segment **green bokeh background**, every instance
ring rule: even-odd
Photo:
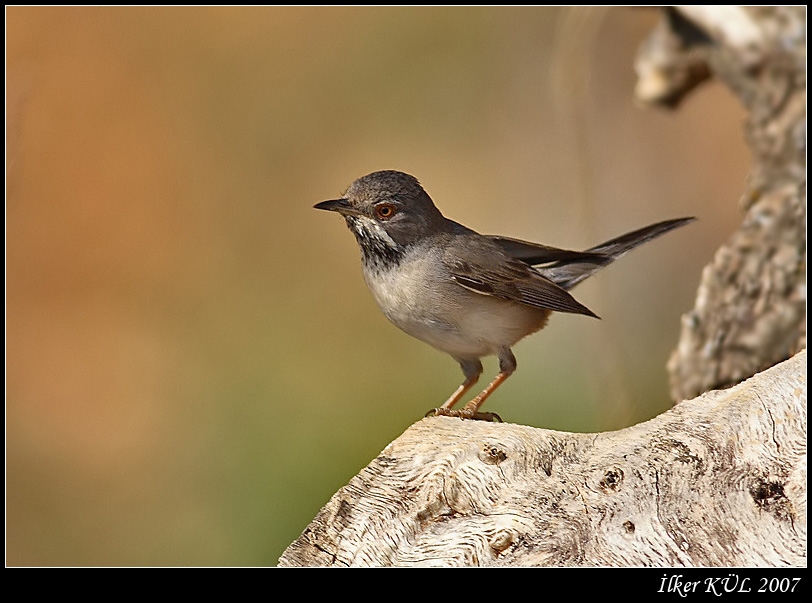
[[[6,565],[130,566],[272,565],[331,495],[428,409],[442,402],[462,379],[457,363],[387,324],[363,284],[355,241],[337,217],[310,209],[315,202],[337,197],[354,178],[382,168],[416,174],[445,214],[478,230],[580,249],[657,220],[695,214],[701,220],[630,255],[575,291],[603,320],[556,314],[545,331],[515,346],[519,369],[486,406],[511,422],[567,431],[611,431],[651,418],[670,407],[665,363],[678,338],[680,315],[692,307],[701,269],[735,226],[749,160],[742,138],[743,112],[718,82],[703,87],[675,113],[635,107],[633,57],[658,18],[655,10],[523,8],[7,8]],[[496,372],[495,360],[487,359],[486,377]]]

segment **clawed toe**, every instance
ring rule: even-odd
[[[466,419],[493,422],[503,422],[501,418],[498,414],[491,412],[477,412],[465,408],[459,409],[434,408],[428,411],[424,417],[441,416],[456,417],[462,419]]]

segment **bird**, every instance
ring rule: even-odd
[[[352,182],[341,198],[319,202],[313,208],[341,214],[360,247],[363,276],[372,295],[383,314],[401,330],[447,354],[459,363],[465,379],[441,406],[431,409],[425,416],[445,416],[488,421],[502,421],[497,413],[479,411],[484,402],[518,368],[512,347],[523,338],[544,328],[553,311],[599,317],[570,294],[570,289],[636,247],[696,219],[691,217],[668,220],[650,225],[579,252],[502,236],[483,235],[443,216],[415,176],[393,170],[375,171]],[[482,357],[497,356],[499,371],[493,380],[462,408],[453,408],[478,381],[483,372]]]

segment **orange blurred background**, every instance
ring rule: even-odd
[[[603,319],[556,315],[546,330],[515,347],[519,370],[486,405],[508,421],[567,431],[611,431],[652,417],[670,407],[664,364],[678,337],[680,315],[692,307],[701,269],[739,221],[737,204],[750,164],[742,133],[743,112],[720,83],[707,84],[674,113],[634,106],[634,54],[658,18],[655,10],[522,8],[80,8],[11,7],[6,9],[6,319],[7,565],[129,566],[272,565],[332,494],[428,409],[441,403],[463,378],[455,362],[386,323],[363,284],[355,241],[337,217],[312,210],[313,203],[338,196],[353,179],[377,169],[397,169],[417,175],[444,214],[477,230],[581,249],[658,220],[696,214],[700,221],[634,252],[576,290],[577,297]],[[494,375],[497,363],[489,358],[485,377]]]

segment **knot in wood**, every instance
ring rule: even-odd
[[[606,493],[615,492],[619,490],[624,478],[624,472],[619,467],[614,467],[614,468],[607,470],[599,483],[600,489]]]
[[[503,552],[513,544],[514,538],[513,532],[507,529],[500,529],[490,538],[489,543],[490,546],[493,551],[498,554]]]
[[[480,452],[479,457],[482,462],[493,465],[498,464],[507,459],[507,453],[501,448],[492,444],[484,444],[482,449]]]
[[[635,525],[632,521],[628,520],[622,524],[626,534],[629,535],[633,535],[636,529]]]
[[[775,478],[759,477],[752,481],[749,487],[750,494],[759,509],[772,513],[776,516],[783,519],[793,515],[791,503],[787,498],[784,489],[784,484]]]

